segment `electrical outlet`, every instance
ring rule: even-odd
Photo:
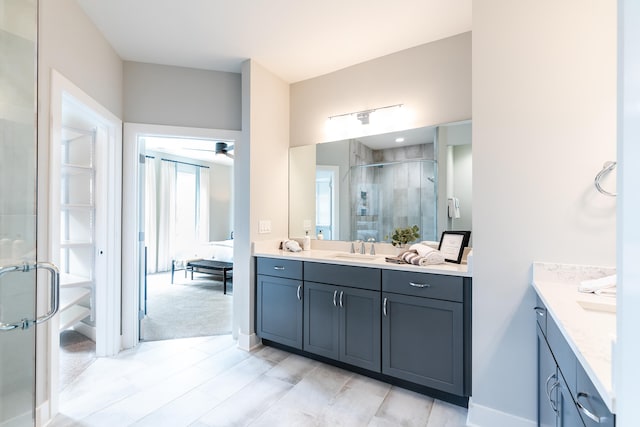
[[[303,223],[303,228],[306,232],[307,231],[311,230],[311,220],[304,220]]]
[[[269,220],[260,220],[259,223],[259,233],[262,234],[271,233],[271,221]]]

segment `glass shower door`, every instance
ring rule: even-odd
[[[0,107],[0,426],[30,426],[34,424],[35,388],[35,345],[36,327],[29,321],[36,318],[36,125],[36,80],[37,0],[0,0]]]

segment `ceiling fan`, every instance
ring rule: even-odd
[[[234,146],[233,144],[229,144],[225,142],[215,142],[215,149],[193,148],[184,148],[188,150],[201,151],[213,152],[217,155],[223,155],[231,159],[234,159],[234,155],[232,153]]]

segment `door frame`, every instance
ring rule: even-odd
[[[144,254],[144,230],[137,224],[144,214],[143,196],[144,192],[140,179],[143,177],[144,163],[139,161],[144,153],[144,148],[139,141],[140,136],[163,136],[189,138],[233,140],[236,144],[241,138],[242,132],[231,130],[185,127],[136,123],[124,123],[123,175],[122,234],[122,260],[137,260],[133,262],[123,262],[122,267],[122,347],[126,349],[135,347],[140,340],[139,322],[140,288],[142,284],[142,261]]]
[[[105,130],[107,142],[102,153],[106,158],[107,170],[105,174],[106,180],[104,188],[107,192],[105,217],[106,221],[105,227],[109,235],[101,249],[106,257],[105,264],[106,284],[111,285],[96,289],[96,299],[101,307],[96,314],[96,324],[101,325],[96,332],[96,356],[108,356],[117,354],[121,347],[120,331],[121,265],[121,236],[122,148],[122,121],[56,70],[51,69],[50,116],[49,127],[50,135],[49,148],[50,152],[48,177],[49,203],[38,211],[46,209],[48,218],[48,254],[50,259],[54,254],[53,243],[60,239],[55,234],[60,231],[59,215],[52,211],[53,199],[60,194],[60,181],[52,174],[60,172],[51,167],[54,162],[53,156],[60,151],[54,147],[60,144],[61,136],[63,97],[68,96],[89,114]],[[39,351],[36,357],[48,357],[47,382],[48,408],[36,408],[42,415],[40,419],[45,420],[57,414],[59,406],[59,316],[57,315],[48,324],[48,339],[46,355]]]

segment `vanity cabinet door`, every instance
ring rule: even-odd
[[[302,281],[286,278],[262,275],[257,275],[257,287],[256,328],[258,336],[276,342],[302,350],[302,335],[303,327],[302,310],[303,306],[302,297]]]
[[[304,303],[304,350],[316,354],[380,373],[380,292],[311,282],[305,282]]]
[[[575,402],[569,390],[569,388],[562,375],[560,374],[558,390],[557,391],[559,415],[558,416],[558,427],[584,427],[585,425],[582,420]]]
[[[464,345],[463,310],[462,303],[409,296],[383,292],[382,340],[382,373],[450,393],[460,395],[464,395]]]
[[[556,423],[558,410],[558,403],[557,392],[558,372],[556,363],[544,337],[540,329],[537,332],[537,361],[538,359],[537,380],[538,396],[537,403],[538,427],[556,427]]]
[[[381,299],[380,292],[358,289],[341,287],[339,290],[338,303],[340,315],[340,360],[346,363],[376,372],[381,372]]]
[[[339,290],[337,286],[311,282],[305,282],[304,291],[304,350],[318,355],[337,360],[339,359],[339,315],[338,304]]]

